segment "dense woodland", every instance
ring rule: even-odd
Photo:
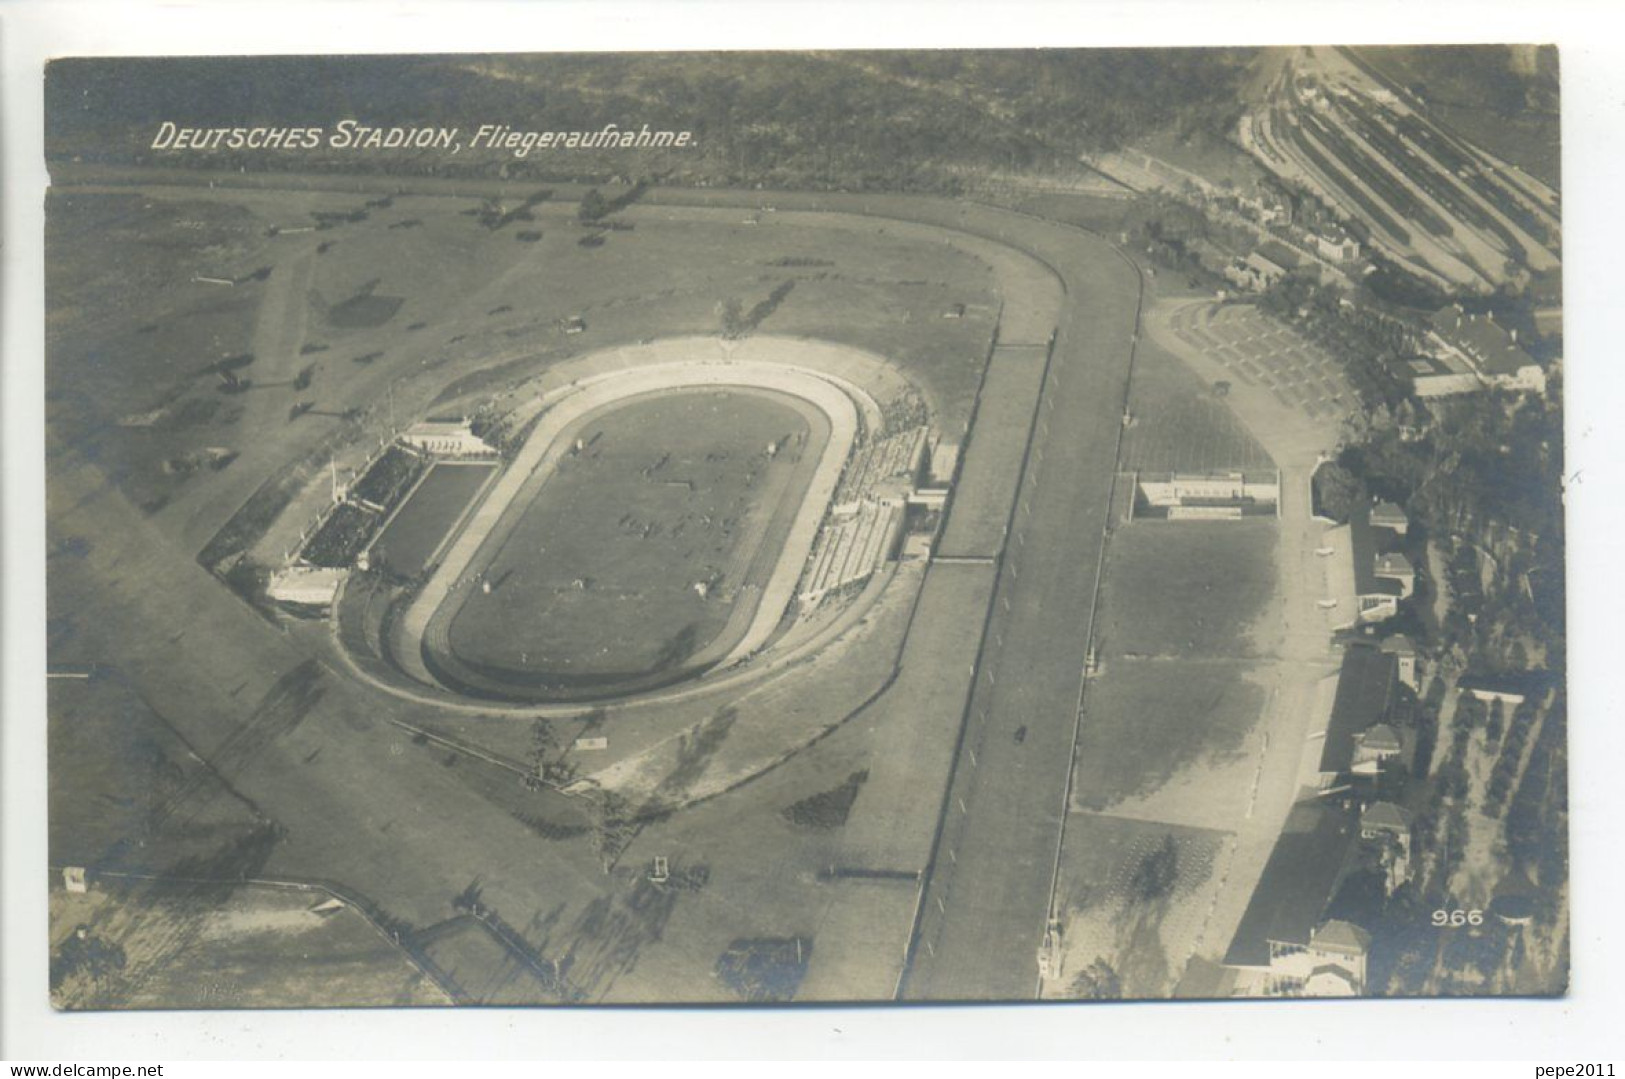
[[[1492,392],[1373,410],[1316,480],[1326,503],[1378,496],[1403,504],[1413,524],[1404,544],[1413,561],[1426,570],[1430,546],[1443,564],[1444,580],[1425,579],[1403,615],[1383,628],[1408,632],[1442,674],[1508,679],[1529,696],[1516,710],[1461,695],[1450,724],[1440,722],[1450,679],[1435,678],[1419,711],[1418,736],[1433,770],[1414,800],[1419,853],[1433,865],[1420,892],[1408,887],[1383,905],[1371,927],[1384,944],[1372,959],[1393,992],[1517,990],[1526,939],[1493,919],[1482,931],[1451,934],[1443,941],[1422,929],[1429,911],[1458,903],[1447,890],[1469,840],[1469,815],[1499,820],[1504,845],[1503,882],[1527,882],[1539,935],[1557,931],[1561,890],[1567,880],[1567,743],[1561,378],[1552,377],[1545,397]],[[1472,808],[1470,762],[1489,768],[1481,802]],[[1438,590],[1449,598],[1442,622],[1428,611]]]
[[[421,174],[597,179],[628,173],[688,184],[957,191],[968,171],[1070,168],[1082,152],[1115,148],[1133,134],[1226,130],[1242,106],[1239,90],[1254,52],[1247,50],[1122,49],[744,54],[572,54],[483,57],[337,57],[60,61],[47,75],[47,158],[111,164],[209,165],[260,170],[371,170]],[[157,117],[190,127],[273,125],[330,127],[348,116],[370,125],[457,126],[465,140],[481,122],[546,131],[595,130],[607,123],[694,131],[695,147],[687,150],[537,151],[522,160],[501,152],[299,150],[247,152],[151,151]]]

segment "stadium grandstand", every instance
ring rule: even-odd
[[[928,455],[928,427],[920,426],[867,442],[855,451],[839,481],[830,511],[814,545],[799,594],[804,603],[814,605],[835,590],[867,580],[895,549],[903,524],[908,501],[913,494]]]

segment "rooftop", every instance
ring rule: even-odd
[[[1340,805],[1317,802],[1295,805],[1270,856],[1226,954],[1225,965],[1264,967],[1270,962],[1270,942],[1305,945],[1344,875],[1357,838],[1354,812]]]
[[[1515,375],[1521,368],[1535,364],[1533,358],[1517,344],[1512,335],[1489,314],[1467,314],[1459,304],[1445,307],[1433,315],[1431,321],[1435,330],[1442,336],[1458,345],[1476,359],[1485,375]]]
[[[1403,634],[1396,634],[1382,640],[1380,647],[1383,652],[1398,655],[1415,655],[1416,651],[1412,642]]]
[[[1405,810],[1394,803],[1386,801],[1379,801],[1371,804],[1362,812],[1360,819],[1362,826],[1395,829],[1405,829],[1409,827],[1409,817]]]
[[[1382,525],[1390,521],[1408,522],[1408,518],[1401,507],[1394,503],[1383,500],[1377,502],[1371,512],[1371,519],[1375,524]]]
[[[1332,711],[1325,736],[1319,770],[1323,773],[1343,773],[1352,766],[1355,735],[1385,720],[1392,697],[1397,665],[1393,656],[1366,645],[1350,644],[1345,650]]]
[[[1376,751],[1386,751],[1397,752],[1403,747],[1400,737],[1393,727],[1385,723],[1379,723],[1362,732],[1358,737],[1359,742],[1362,747]]]
[[[1327,922],[1313,933],[1312,942],[1317,950],[1340,952],[1357,955],[1366,953],[1369,949],[1371,941],[1370,934],[1362,928],[1347,921],[1333,920]]]
[[[1414,574],[1414,568],[1405,555],[1399,552],[1390,552],[1378,556],[1376,560],[1375,571],[1380,574]]]

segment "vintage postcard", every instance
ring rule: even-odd
[[[61,1009],[1561,995],[1569,982],[1558,50],[1515,46],[226,57],[55,59],[45,72],[50,998]]]

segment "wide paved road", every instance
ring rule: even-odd
[[[1067,283],[1068,297],[1040,404],[1038,421],[1001,563],[995,598],[962,740],[899,996],[910,999],[1032,998],[1038,990],[1037,953],[1043,941],[1072,760],[1076,720],[1140,300],[1139,274],[1100,239],[1057,226],[1037,225],[1038,236],[1012,227],[1012,239],[1052,263]]]

